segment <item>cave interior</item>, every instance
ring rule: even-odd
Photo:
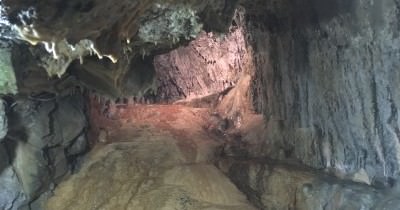
[[[400,0],[234,0],[230,1],[218,0],[68,0],[0,0],[0,210],[269,210],[400,210],[400,116]]]

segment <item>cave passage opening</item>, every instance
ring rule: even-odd
[[[90,137],[93,145],[96,141],[105,142],[105,137],[111,132],[106,129],[120,124],[116,121],[126,121],[133,116],[143,118],[142,114],[148,112],[174,110],[184,107],[191,107],[188,109],[202,109],[207,110],[208,114],[201,117],[211,119],[205,127],[214,127],[216,133],[223,133],[228,130],[241,127],[244,118],[254,115],[261,116],[256,113],[253,107],[254,96],[252,90],[254,83],[254,69],[251,47],[248,43],[243,11],[237,10],[227,33],[221,34],[210,32],[201,32],[198,37],[187,44],[172,51],[149,58],[141,58],[153,64],[139,67],[135,65],[135,70],[143,73],[128,73],[128,84],[132,80],[138,84],[138,80],[148,80],[136,78],[148,74],[146,71],[155,71],[153,81],[147,82],[149,87],[144,89],[134,96],[110,99],[94,92],[88,93],[89,116],[91,127]]]
[[[123,97],[111,100],[97,93],[89,93],[87,97],[90,129],[88,134],[92,149],[79,172],[74,178],[66,181],[56,189],[56,195],[50,199],[47,205],[50,209],[64,209],[63,200],[76,200],[70,207],[81,209],[89,208],[91,204],[76,198],[81,188],[94,192],[89,195],[90,199],[102,203],[101,198],[105,193],[101,190],[95,190],[90,182],[103,183],[99,187],[119,198],[133,189],[137,192],[128,200],[112,201],[103,205],[116,206],[120,203],[133,202],[136,207],[146,206],[150,209],[160,209],[159,205],[164,205],[168,209],[199,209],[203,206],[210,206],[223,209],[239,209],[254,210],[256,205],[248,201],[248,197],[235,186],[226,174],[228,169],[223,167],[230,158],[245,158],[259,155],[265,147],[261,146],[265,131],[263,115],[254,112],[252,89],[254,77],[251,50],[247,44],[245,28],[236,22],[225,36],[204,32],[186,46],[178,48],[168,53],[157,56],[153,59],[155,70],[155,87],[135,97]],[[167,199],[167,202],[159,201],[147,202],[155,197],[159,199]],[[131,189],[124,188],[130,183],[138,183]],[[72,186],[80,186],[80,189],[68,190]],[[129,182],[122,183],[119,179]],[[86,177],[91,177],[89,183]]]

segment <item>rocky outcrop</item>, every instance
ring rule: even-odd
[[[277,152],[286,151],[287,157],[295,158],[312,167],[330,169],[340,175],[353,174],[364,170],[374,185],[389,184],[391,179],[397,179],[400,171],[399,150],[399,125],[398,108],[400,104],[400,97],[398,89],[399,77],[399,44],[398,24],[400,20],[398,15],[400,2],[396,0],[382,1],[308,1],[256,1],[244,3],[247,11],[249,38],[255,52],[254,59],[257,68],[258,88],[258,105],[263,111],[269,126],[275,127],[268,140],[275,145],[270,152],[270,157],[278,157]]]
[[[85,129],[87,126],[86,117],[84,113],[84,102],[81,96],[76,95],[67,97],[58,98],[43,94],[33,96],[29,99],[18,99],[9,106],[8,120],[9,118],[8,132],[6,138],[0,144],[0,183],[1,187],[0,196],[0,208],[8,210],[20,209],[23,206],[29,206],[34,209],[40,209],[40,203],[47,197],[44,193],[52,189],[56,184],[62,180],[64,176],[74,170],[76,160],[78,156],[83,154],[87,149],[86,145],[82,141],[86,142],[85,135]]]

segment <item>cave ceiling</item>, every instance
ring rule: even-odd
[[[30,0],[4,0],[0,2],[2,9],[2,21],[8,22],[3,27],[1,36],[21,41],[26,47],[19,46],[13,50],[13,61],[20,65],[14,65],[18,80],[18,68],[26,68],[24,63],[46,72],[49,77],[58,78],[64,78],[66,74],[74,74],[74,79],[68,81],[77,80],[84,86],[102,93],[113,96],[134,95],[151,88],[153,81],[149,80],[140,86],[134,85],[126,75],[142,76],[131,72],[145,72],[137,68],[146,68],[146,79],[154,73],[152,62],[155,55],[167,52],[196,38],[201,31],[225,32],[229,26],[238,1],[212,0],[160,0],[156,1],[122,0],[118,1],[108,0],[44,0],[40,1]],[[36,89],[27,85],[28,89]],[[24,61],[18,58],[24,56]]]

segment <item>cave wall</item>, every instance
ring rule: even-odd
[[[60,97],[50,97],[43,94],[32,96],[28,98],[20,97],[13,98],[9,97],[5,100],[0,101],[1,106],[0,113],[1,118],[0,163],[0,209],[10,210],[25,209],[41,209],[42,204],[51,193],[55,186],[61,182],[67,174],[74,172],[79,166],[79,161],[81,157],[88,149],[88,144],[86,140],[86,131],[88,126],[85,113],[85,103],[83,97],[77,94]]]
[[[398,191],[383,191],[367,185],[343,180],[314,169],[300,166],[286,161],[282,162],[264,159],[250,159],[244,160],[223,159],[219,162],[219,166],[231,179],[241,191],[245,193],[250,201],[260,210],[279,209],[314,210],[357,210],[366,209],[370,210],[393,209],[397,209],[400,202],[398,195]]]
[[[225,35],[202,32],[198,38],[188,44],[188,46],[181,47],[168,53],[160,55],[155,57],[154,62],[157,83],[155,100],[159,102],[171,102],[183,99],[190,99],[209,95],[221,92],[236,85],[238,81],[246,71],[249,54],[246,45],[243,23],[237,18],[237,22],[235,26],[231,26],[230,31]]]
[[[307,165],[317,168],[327,168],[342,176],[357,173],[366,173],[373,184],[385,184],[398,177],[400,170],[400,135],[398,110],[400,105],[400,93],[398,85],[400,81],[400,47],[399,28],[400,1],[396,0],[379,1],[333,0],[326,1],[308,0],[279,0],[243,2],[247,11],[247,29],[250,35],[247,39],[253,47],[257,81],[255,87],[257,97],[256,102],[257,108],[263,111],[269,127],[269,136],[267,140],[273,146],[269,148],[269,156],[276,158],[295,158]]]

